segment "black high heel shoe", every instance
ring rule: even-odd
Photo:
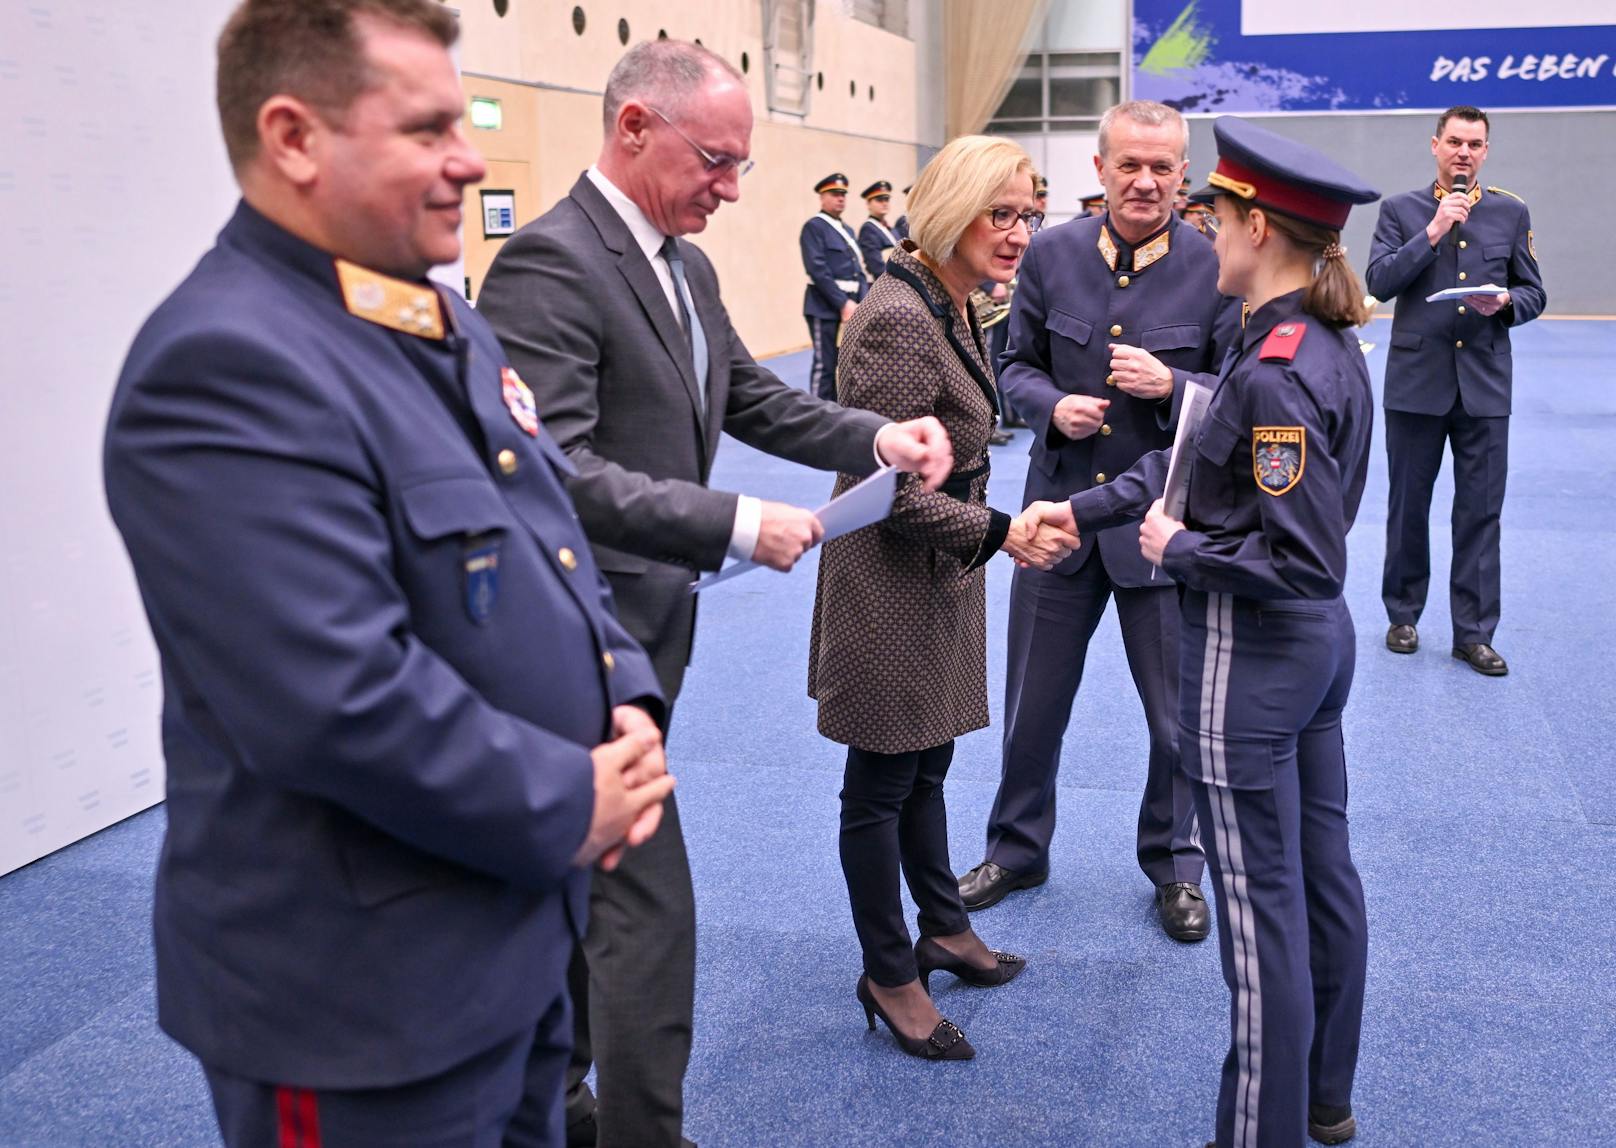
[[[909,1055],[928,1060],[965,1060],[974,1058],[976,1051],[959,1028],[946,1019],[940,1020],[928,1038],[916,1039],[908,1037],[901,1032],[875,999],[869,987],[867,975],[861,975],[857,984],[856,996],[864,1009],[870,1031],[875,1029],[875,1017],[879,1016],[888,1027],[901,1049]]]
[[[932,972],[945,971],[976,987],[994,987],[1007,983],[1023,971],[1027,963],[1023,957],[995,950],[989,950],[996,960],[995,968],[980,969],[957,957],[930,937],[923,937],[915,944],[915,955],[922,981],[926,983],[929,993],[929,978]]]

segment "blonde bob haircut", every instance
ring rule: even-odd
[[[1031,159],[1019,145],[1002,137],[971,135],[952,139],[923,169],[906,201],[910,235],[918,248],[937,264],[947,263],[954,255],[960,238],[979,216],[990,209],[1013,179],[1026,178],[1031,193],[1034,169]]]

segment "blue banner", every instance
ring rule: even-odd
[[[1399,13],[1383,2],[1341,6],[1338,16],[1304,8],[1282,9],[1279,0],[1133,0],[1133,97],[1158,100],[1188,113],[1307,112],[1441,109],[1467,103],[1487,109],[1521,108],[1616,107],[1616,25],[1606,23],[1517,28],[1413,28],[1406,25],[1431,17],[1431,7],[1403,3]],[[1517,19],[1530,19],[1536,14],[1564,20],[1587,12],[1591,5],[1577,0],[1552,0],[1543,4],[1520,6]],[[1347,22],[1363,27],[1379,20],[1381,31],[1329,27]]]

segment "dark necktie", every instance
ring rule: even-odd
[[[665,239],[660,252],[669,267],[675,287],[675,294],[679,309],[681,324],[689,339],[702,416],[705,418],[707,398],[706,391],[709,354],[706,338],[696,313],[685,275],[684,262],[678,251],[677,240],[670,236]]]

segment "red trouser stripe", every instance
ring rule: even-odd
[[[313,1091],[281,1086],[276,1089],[276,1099],[278,1120],[279,1148],[321,1148],[316,1096]]]

